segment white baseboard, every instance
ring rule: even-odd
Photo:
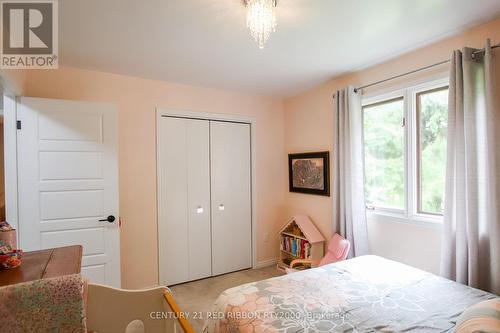
[[[257,269],[266,267],[274,265],[276,265],[278,260],[277,258],[271,258],[266,260],[258,261],[255,266],[254,269]]]

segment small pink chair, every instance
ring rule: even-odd
[[[295,272],[300,270],[294,268],[294,266],[301,265],[308,265],[311,267],[316,267],[325,265],[345,260],[348,255],[350,247],[350,242],[338,234],[336,232],[331,239],[328,246],[326,255],[320,260],[306,259],[297,259],[293,260],[290,264],[290,268],[286,268],[286,272],[289,273]]]

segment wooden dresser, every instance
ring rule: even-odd
[[[25,252],[22,258],[22,264],[18,267],[11,269],[0,271],[0,286],[2,286],[24,282],[40,279],[80,273],[81,269],[82,253],[82,245],[72,246],[27,252]]]

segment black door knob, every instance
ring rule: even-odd
[[[107,222],[112,223],[115,221],[115,217],[113,215],[109,215],[106,219],[100,219],[99,221],[103,222]]]

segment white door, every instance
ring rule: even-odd
[[[170,117],[160,117],[158,131],[158,177],[159,199],[159,241],[160,283],[170,285],[211,276],[210,210],[209,121]]]
[[[250,124],[210,121],[211,161],[211,192],[212,214],[212,274],[216,275],[252,267],[251,206],[251,167]]]
[[[19,227],[20,245],[23,250],[28,251],[79,244],[83,246],[82,274],[86,276],[93,282],[120,287],[120,261],[118,196],[117,133],[117,112],[115,107],[105,104],[36,98],[21,97],[18,101],[17,115],[22,127],[18,131]]]

